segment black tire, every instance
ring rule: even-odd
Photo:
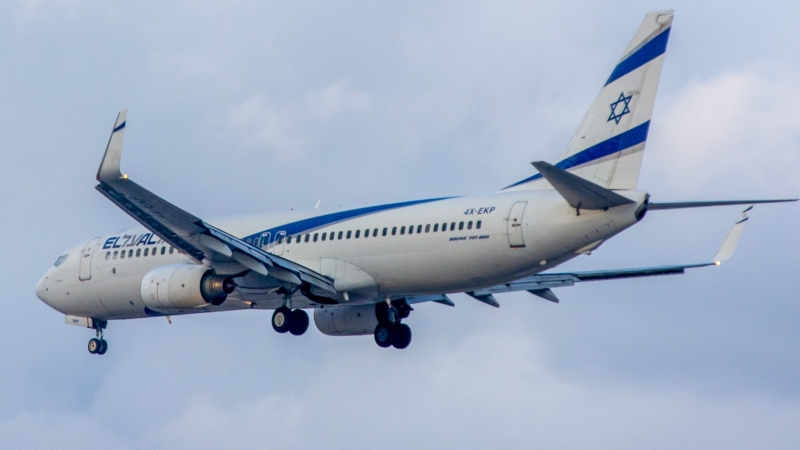
[[[304,310],[300,309],[296,309],[291,312],[291,325],[289,330],[292,335],[299,336],[304,334],[307,330],[309,326],[309,316]]]
[[[394,339],[395,332],[394,325],[389,323],[379,323],[374,332],[374,336],[376,344],[382,348],[386,348],[391,346]]]
[[[408,325],[400,323],[394,324],[394,338],[392,344],[395,348],[400,349],[404,349],[408,347],[411,341],[412,337],[411,329]]]
[[[101,346],[98,350],[96,354],[101,355],[105,354],[108,348],[108,344],[106,340],[102,339],[100,341]]]
[[[88,347],[88,351],[92,354],[97,354],[99,350],[102,346],[99,339],[93,338],[89,340]]]
[[[285,333],[289,331],[291,327],[292,323],[292,317],[291,310],[283,306],[276,309],[272,317],[272,325],[275,331],[279,333]]]

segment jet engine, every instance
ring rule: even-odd
[[[369,335],[373,334],[378,324],[375,305],[370,303],[369,305],[347,306],[324,306],[314,310],[314,321],[319,331],[326,335],[333,336],[342,336]]]
[[[236,285],[231,277],[218,275],[210,268],[194,264],[176,264],[157,267],[146,274],[141,282],[140,295],[145,305],[149,308],[163,313],[204,307],[210,304],[217,306],[221,305],[230,293],[234,291]]]

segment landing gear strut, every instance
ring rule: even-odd
[[[380,303],[376,304],[376,313],[379,323],[374,332],[374,337],[378,346],[385,348],[392,346],[398,349],[403,349],[407,348],[411,341],[412,335],[410,327],[408,325],[401,323],[401,320],[408,317],[413,308],[403,300],[392,302],[387,301],[386,303]]]
[[[91,339],[88,344],[88,351],[93,354],[101,355],[105,354],[108,348],[107,342],[103,336],[103,329],[105,329],[107,325],[107,321],[103,320],[96,319],[92,319],[92,328],[94,328],[96,332],[96,337]]]

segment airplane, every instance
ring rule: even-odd
[[[64,315],[66,323],[94,329],[95,337],[88,342],[89,353],[103,355],[109,347],[103,335],[109,321],[201,313],[251,309],[274,310],[271,323],[276,332],[302,336],[310,326],[308,308],[320,333],[333,336],[372,335],[378,347],[404,349],[411,343],[411,330],[405,322],[417,303],[432,302],[455,306],[448,294],[463,293],[490,306],[500,307],[495,294],[522,291],[558,304],[554,289],[582,282],[685,273],[686,269],[717,265],[731,257],[754,204],[793,201],[798,199],[673,202],[651,202],[649,193],[636,189],[674,13],[670,10],[648,13],[560,158],[553,164],[542,161],[532,162],[537,173],[489,195],[441,197],[347,209],[296,211],[205,221],[159,197],[121,173],[120,164],[127,109],[118,114],[96,177],[96,189],[139,223],[138,227],[89,239],[61,254],[36,285],[37,297]],[[548,271],[580,255],[589,255],[609,239],[644,219],[646,212],[723,205],[748,205],[713,259],[703,263],[613,270],[556,273]]]

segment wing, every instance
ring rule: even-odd
[[[316,296],[308,289],[313,286],[336,295],[332,280],[303,266],[264,251],[204,222],[199,218],[181,209],[135,183],[120,172],[120,161],[127,111],[123,110],[119,114],[98,171],[96,189],[144,226],[174,247],[181,250],[195,261],[213,268],[220,274],[231,275],[251,271],[265,277],[274,287],[298,288],[307,296]]]
[[[478,291],[466,292],[472,297],[492,306],[499,307],[499,302],[494,298],[494,294],[519,291],[527,291],[544,299],[557,303],[559,299],[551,289],[559,287],[572,286],[576,283],[582,282],[681,274],[687,269],[710,266],[715,266],[729,259],[733,254],[753,206],[751,205],[742,212],[717,253],[711,261],[691,264],[622,269],[564,273],[546,273],[534,275]]]

